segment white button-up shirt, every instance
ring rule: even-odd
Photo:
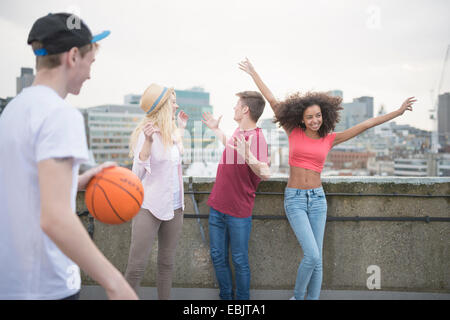
[[[173,188],[174,184],[178,183],[180,187],[179,189],[182,207],[184,211],[184,194],[181,164],[181,155],[178,159],[178,182],[173,174],[173,167],[174,165],[170,147],[165,148],[159,133],[153,134],[153,141],[149,159],[142,161],[138,157],[145,141],[145,134],[141,132],[134,150],[134,160],[132,170],[141,180],[144,188],[144,198],[142,208],[148,209],[156,218],[166,221],[171,220],[174,216],[174,199]],[[176,144],[178,150],[182,155],[182,148],[181,143]]]

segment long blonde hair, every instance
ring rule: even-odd
[[[158,111],[145,116],[142,119],[134,130],[130,138],[129,149],[129,155],[132,159],[134,156],[134,149],[137,143],[140,134],[146,124],[150,122],[159,129],[165,149],[173,145],[174,135],[176,142],[180,142],[181,138],[178,132],[176,122],[172,118],[173,111],[169,97],[164,103]]]

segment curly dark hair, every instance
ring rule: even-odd
[[[317,105],[321,108],[323,122],[318,131],[319,137],[324,137],[334,130],[336,123],[338,123],[340,119],[339,111],[343,109],[341,106],[342,101],[342,97],[332,96],[324,92],[308,92],[304,94],[298,92],[290,95],[283,101],[279,103],[273,122],[289,131],[299,127],[306,129],[305,125],[302,123],[304,111],[310,106]]]

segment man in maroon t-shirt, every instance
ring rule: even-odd
[[[210,207],[209,228],[211,256],[219,286],[221,299],[228,300],[234,299],[231,271],[228,259],[228,248],[231,247],[232,259],[235,270],[236,284],[236,300],[248,300],[250,289],[250,271],[248,259],[248,246],[250,235],[253,209],[256,189],[261,180],[267,180],[270,176],[267,145],[261,129],[257,127],[256,123],[264,110],[265,102],[261,94],[253,91],[247,91],[236,94],[240,98],[234,108],[234,119],[239,125],[229,140],[218,127],[221,117],[217,120],[209,113],[204,113],[202,121],[215,133],[221,142],[226,146],[217,171],[216,180],[207,203]]]

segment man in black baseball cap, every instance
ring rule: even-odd
[[[31,45],[36,58],[36,65],[37,73],[35,83],[39,83],[43,80],[45,81],[52,80],[57,86],[53,88],[63,99],[70,93],[75,95],[79,94],[84,81],[90,78],[90,68],[95,59],[96,50],[98,46],[97,42],[110,34],[110,31],[105,31],[97,35],[93,36],[87,25],[76,15],[65,13],[59,13],[53,14],[51,13],[38,19],[33,25],[29,34],[27,43]],[[57,78],[62,78],[66,81],[55,83]],[[64,76],[66,72],[69,72],[69,77]]]
[[[92,36],[91,32],[86,24],[78,17],[72,14],[64,13],[50,14],[38,19],[34,24],[29,34],[28,40],[28,44],[32,44],[35,40],[43,44],[42,48],[34,51],[36,56],[42,56],[62,53],[70,50],[71,48],[76,47],[80,48],[91,43],[94,43],[108,36],[111,32],[107,31],[103,31],[102,33]]]
[[[84,22],[76,16],[65,13],[47,15],[37,20],[32,27],[28,39],[37,58],[36,76],[32,86],[24,89],[6,106],[0,117],[0,169],[0,199],[0,211],[2,219],[0,226],[0,300],[19,299],[75,299],[79,296],[81,284],[80,268],[105,289],[108,297],[112,299],[137,299],[136,294],[122,275],[105,257],[98,249],[75,213],[77,191],[85,189],[90,179],[103,169],[117,164],[107,162],[78,175],[80,164],[89,160],[89,155],[83,117],[79,110],[71,106],[64,100],[69,93],[78,95],[85,80],[90,79],[90,68],[95,59],[97,41],[107,36],[109,31],[93,36]]]
[[[65,13],[59,13],[53,14],[51,13],[38,19],[33,25],[28,37],[27,43],[32,46],[33,51],[36,57],[36,68],[38,72],[41,68],[52,69],[60,66],[64,58],[63,54],[68,52],[71,57],[73,53],[79,54],[82,59],[87,53],[98,47],[97,42],[110,34],[110,31],[104,31],[101,33],[93,36],[87,25],[76,15]],[[69,91],[69,93],[78,94],[79,90]],[[94,58],[90,56],[92,62]],[[79,85],[81,90],[82,83]]]

